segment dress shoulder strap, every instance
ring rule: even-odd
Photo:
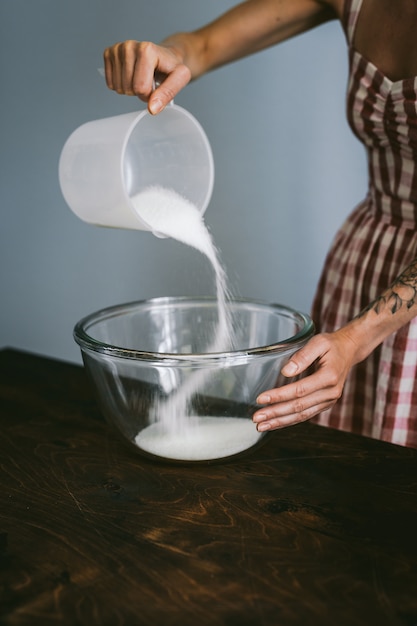
[[[343,15],[343,20],[342,20],[348,43],[351,44],[353,40],[355,30],[357,21],[361,8],[363,0],[345,0]]]

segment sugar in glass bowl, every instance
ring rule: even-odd
[[[233,458],[255,448],[267,435],[259,433],[251,418],[257,407],[256,398],[263,391],[283,384],[287,381],[279,373],[292,354],[303,346],[314,335],[314,325],[309,316],[285,306],[249,300],[232,300],[227,304],[235,334],[234,350],[227,352],[209,353],[205,351],[217,323],[217,300],[212,298],[165,297],[118,305],[94,313],[80,320],[74,328],[74,337],[81,349],[83,361],[92,381],[100,407],[105,417],[137,451],[150,458],[175,462],[211,462]]]

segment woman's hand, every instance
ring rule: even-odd
[[[323,0],[284,0],[278,3],[270,0],[247,0],[230,9],[217,19],[196,31],[176,33],[166,38],[159,46],[150,42],[129,40],[109,47],[104,51],[105,74],[108,87],[120,94],[135,95],[148,104],[149,113],[155,114],[163,109],[191,79],[195,79],[211,70],[271,46],[335,17],[335,12],[330,0],[323,2]],[[154,90],[154,76],[162,80],[161,85]]]
[[[191,71],[183,62],[179,50],[173,46],[157,45],[150,42],[141,42],[129,40],[109,47],[104,52],[104,59],[106,83],[109,88],[120,94],[133,95],[148,103],[148,111],[153,114],[159,113],[191,79]],[[163,82],[155,89],[155,76],[163,78]]]
[[[312,338],[302,349],[295,353],[281,371],[282,376],[291,377],[306,373],[311,366],[315,366],[314,373],[287,385],[261,393],[257,399],[258,404],[265,405],[254,413],[253,420],[260,431],[275,429],[294,424],[312,418],[333,405],[341,396],[347,375],[351,367],[364,359],[392,333],[397,331],[417,315],[417,258],[393,281],[389,287],[347,324],[333,333],[319,334]]]
[[[257,425],[258,431],[264,431],[277,429],[298,423],[309,419],[329,408],[341,397],[345,381],[350,368],[357,362],[358,346],[345,328],[332,333],[316,335],[301,349],[293,355],[288,363],[282,369],[281,374],[286,377],[293,377],[306,372],[313,364],[316,371],[306,377],[278,388],[263,392],[257,399],[257,403],[263,405],[253,416],[253,420]]]

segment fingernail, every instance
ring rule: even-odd
[[[263,432],[261,431],[266,431],[270,429],[271,428],[271,424],[268,422],[263,422],[257,425],[257,430]]]
[[[253,421],[256,423],[260,422],[266,419],[266,415],[261,413],[260,414],[256,413],[253,417]]]
[[[149,111],[154,115],[159,113],[163,109],[163,105],[160,99],[154,99],[149,105]]]
[[[289,361],[284,367],[282,371],[287,376],[292,376],[296,374],[298,370],[298,366],[293,361]]]
[[[270,395],[265,394],[261,394],[257,399],[257,404],[267,404],[271,402],[271,398]]]

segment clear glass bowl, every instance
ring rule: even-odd
[[[255,401],[260,392],[285,383],[279,372],[291,355],[305,344],[314,333],[314,326],[309,316],[284,306],[248,300],[234,300],[227,304],[236,335],[234,351],[219,353],[204,352],[217,325],[217,301],[213,298],[184,298],[166,297],[119,305],[96,312],[80,320],[75,326],[74,337],[81,349],[84,363],[93,383],[102,410],[105,416],[138,451],[153,458],[184,462],[205,462],[234,457],[255,447],[265,435],[259,434],[251,418],[257,407]]]

